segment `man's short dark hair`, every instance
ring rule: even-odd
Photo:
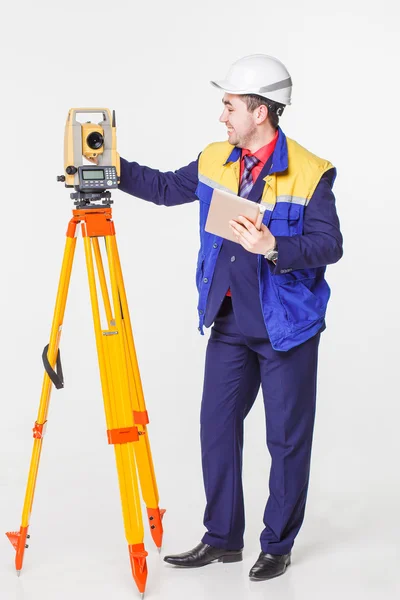
[[[278,103],[258,95],[254,94],[244,94],[240,96],[246,104],[247,108],[249,112],[253,112],[257,108],[262,105],[267,106],[268,110],[268,119],[272,127],[275,129],[279,126],[279,116],[281,116],[285,107],[285,105]]]

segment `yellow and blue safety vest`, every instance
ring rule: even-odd
[[[324,278],[325,267],[295,269],[286,269],[282,272],[259,254],[258,276],[260,301],[266,327],[273,349],[285,351],[307,340],[320,330],[323,324],[330,293],[330,289]],[[283,134],[280,129],[270,172],[266,177],[261,199],[266,209],[263,222],[278,239],[282,236],[302,236],[304,210],[311,198],[323,174],[335,167],[329,162],[319,158]],[[219,251],[223,240],[204,230],[213,190],[217,188],[234,193],[238,193],[241,151],[227,142],[217,142],[206,147],[199,157],[197,196],[200,202],[200,247],[197,266],[196,281],[199,293],[198,311],[199,315],[199,328],[202,333],[207,300]],[[278,254],[281,247],[278,240]]]

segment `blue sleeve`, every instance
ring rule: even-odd
[[[129,162],[121,157],[121,165],[119,189],[134,196],[154,203],[158,205],[173,206],[191,202],[197,199],[195,193],[198,183],[198,160],[191,162],[190,164],[179,169],[174,172],[160,172],[159,170],[150,168],[146,166],[142,166],[135,162]]]
[[[337,262],[343,255],[343,241],[335,205],[335,197],[332,190],[333,183],[336,176],[336,169],[330,169],[322,177],[304,211],[303,235],[287,236],[276,236],[278,255],[278,260],[273,273],[278,274],[297,269],[318,268]]]

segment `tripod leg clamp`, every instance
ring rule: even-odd
[[[139,436],[137,427],[133,426],[134,427],[129,427],[117,429],[107,430],[108,442],[110,444],[123,444],[131,442],[135,442],[139,440]]]
[[[60,352],[58,348],[58,351],[56,363],[57,371],[54,371],[49,362],[47,355],[49,344],[44,347],[42,358],[44,367],[51,380],[57,389],[62,389],[64,386],[64,380],[61,362]]]

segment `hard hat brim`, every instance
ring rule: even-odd
[[[224,91],[228,93],[237,94],[243,94],[252,93],[247,89],[239,89],[234,87],[229,81],[225,80],[220,80],[222,81],[210,81],[211,84],[215,87]]]

